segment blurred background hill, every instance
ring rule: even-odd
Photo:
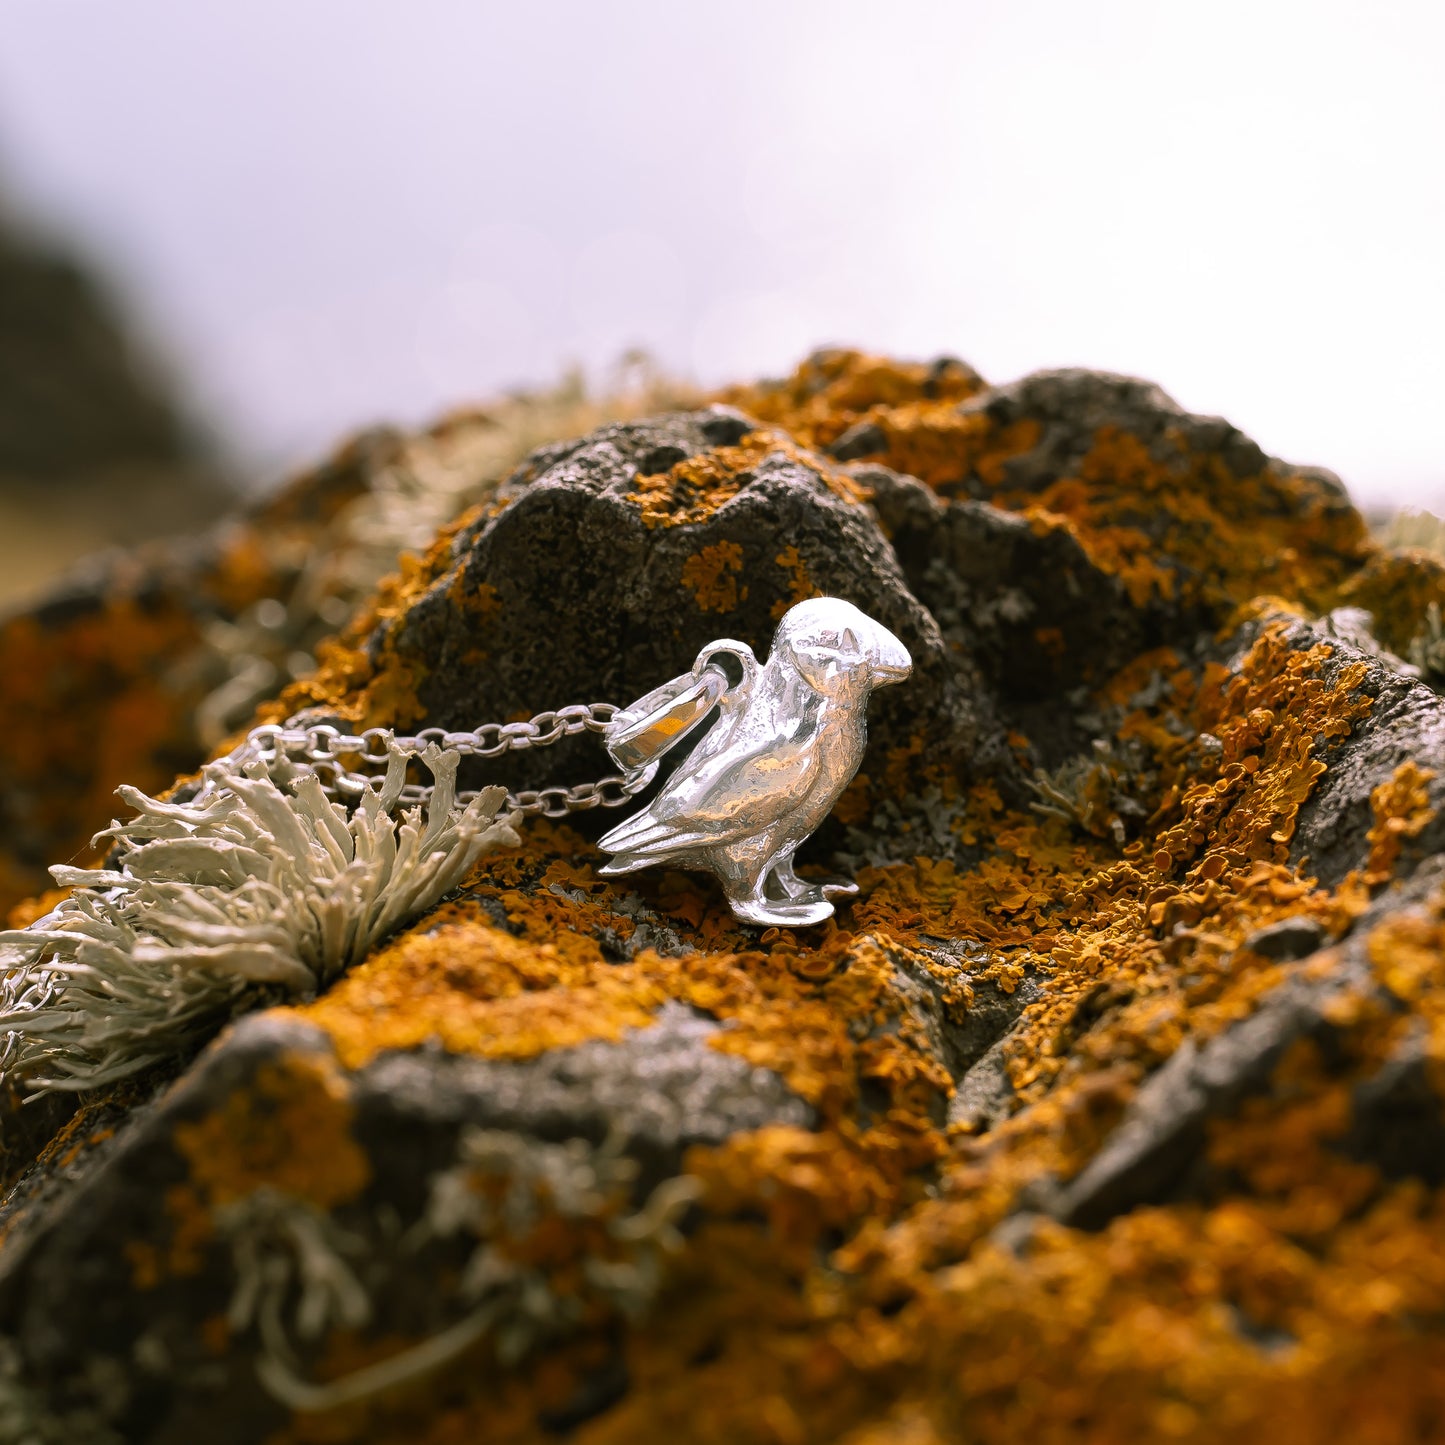
[[[237,500],[217,453],[183,412],[160,370],[150,361],[122,309],[98,278],[57,242],[28,232],[0,209],[0,540],[0,604],[32,593],[72,561],[100,548],[191,529],[212,519]]]

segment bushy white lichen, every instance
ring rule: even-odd
[[[1143,817],[1146,810],[1128,791],[1129,784],[1145,769],[1139,750],[1111,738],[1093,740],[1091,754],[1069,758],[1052,772],[1037,767],[1029,784],[1038,799],[1029,805],[1034,812],[1063,819],[1098,837],[1109,837],[1121,848],[1126,841],[1128,821]]]
[[[433,1177],[422,1233],[439,1239],[465,1233],[478,1241],[458,1283],[462,1298],[487,1305],[495,1314],[498,1355],[505,1361],[515,1360],[540,1340],[569,1328],[582,1316],[581,1297],[555,1293],[542,1270],[521,1265],[506,1247],[506,1242],[526,1239],[548,1213],[570,1220],[600,1219],[619,1246],[616,1258],[589,1257],[582,1262],[582,1276],[590,1292],[627,1317],[638,1318],[657,1293],[663,1256],[681,1245],[675,1220],[697,1194],[697,1181],[683,1174],[661,1182],[636,1212],[625,1205],[637,1175],[637,1164],[612,1140],[599,1147],[577,1138],[558,1144],[541,1142],[508,1131],[474,1128],[463,1131],[456,1166]],[[501,1191],[487,1187],[495,1180]]]
[[[419,756],[435,779],[427,809],[398,809],[410,757],[394,749],[387,770],[352,812],[327,798],[313,773],[295,769],[283,788],[260,760],[207,766],[199,793],[188,802],[161,802],[129,787],[117,790],[136,815],[97,836],[113,844],[106,868],[52,868],[57,883],[74,891],[57,908],[25,929],[0,932],[0,1070],[37,1092],[94,1088],[195,1049],[237,1012],[272,1000],[310,997],[461,881],[483,851],[518,841],[509,817],[496,817],[506,795],[502,787],[487,789],[462,806],[456,802],[457,755],[429,745]]]

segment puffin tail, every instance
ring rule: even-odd
[[[624,852],[617,854],[606,863],[595,870],[598,876],[607,877],[621,875],[651,865],[653,858]]]
[[[600,875],[609,876],[668,861],[697,840],[689,834],[680,832],[675,825],[658,821],[646,810],[625,820],[602,837],[598,845],[602,850],[615,856],[597,871]]]

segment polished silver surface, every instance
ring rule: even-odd
[[[715,705],[718,718],[648,806],[606,834],[599,845],[614,856],[599,872],[611,876],[654,865],[710,870],[718,877],[736,916],[751,924],[797,927],[820,923],[833,914],[832,898],[857,892],[851,881],[801,879],[793,869],[794,853],[826,816],[859,767],[866,746],[866,706],[872,689],[906,679],[913,669],[910,654],[892,633],[845,600],[819,597],[795,605],[781,619],[766,663],[759,663],[748,644],[725,639],[703,648],[692,670],[616,714],[605,738],[615,760],[628,771],[655,768],[660,756],[696,729]],[[731,656],[741,669],[741,681],[718,690],[718,656]]]

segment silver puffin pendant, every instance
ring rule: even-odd
[[[747,643],[724,638],[704,646],[691,669],[614,715],[605,737],[608,751],[629,776],[640,780],[715,713],[716,719],[648,806],[605,834],[599,846],[614,857],[598,871],[609,877],[656,865],[711,871],[718,878],[736,917],[753,925],[799,927],[821,923],[834,913],[832,899],[857,893],[851,881],[802,879],[793,870],[794,853],[822,822],[857,771],[866,749],[866,704],[873,689],[906,680],[913,660],[897,636],[841,598],[816,598],[799,603],[783,615],[764,664]],[[731,656],[741,668],[741,679],[733,682],[717,659]]]

